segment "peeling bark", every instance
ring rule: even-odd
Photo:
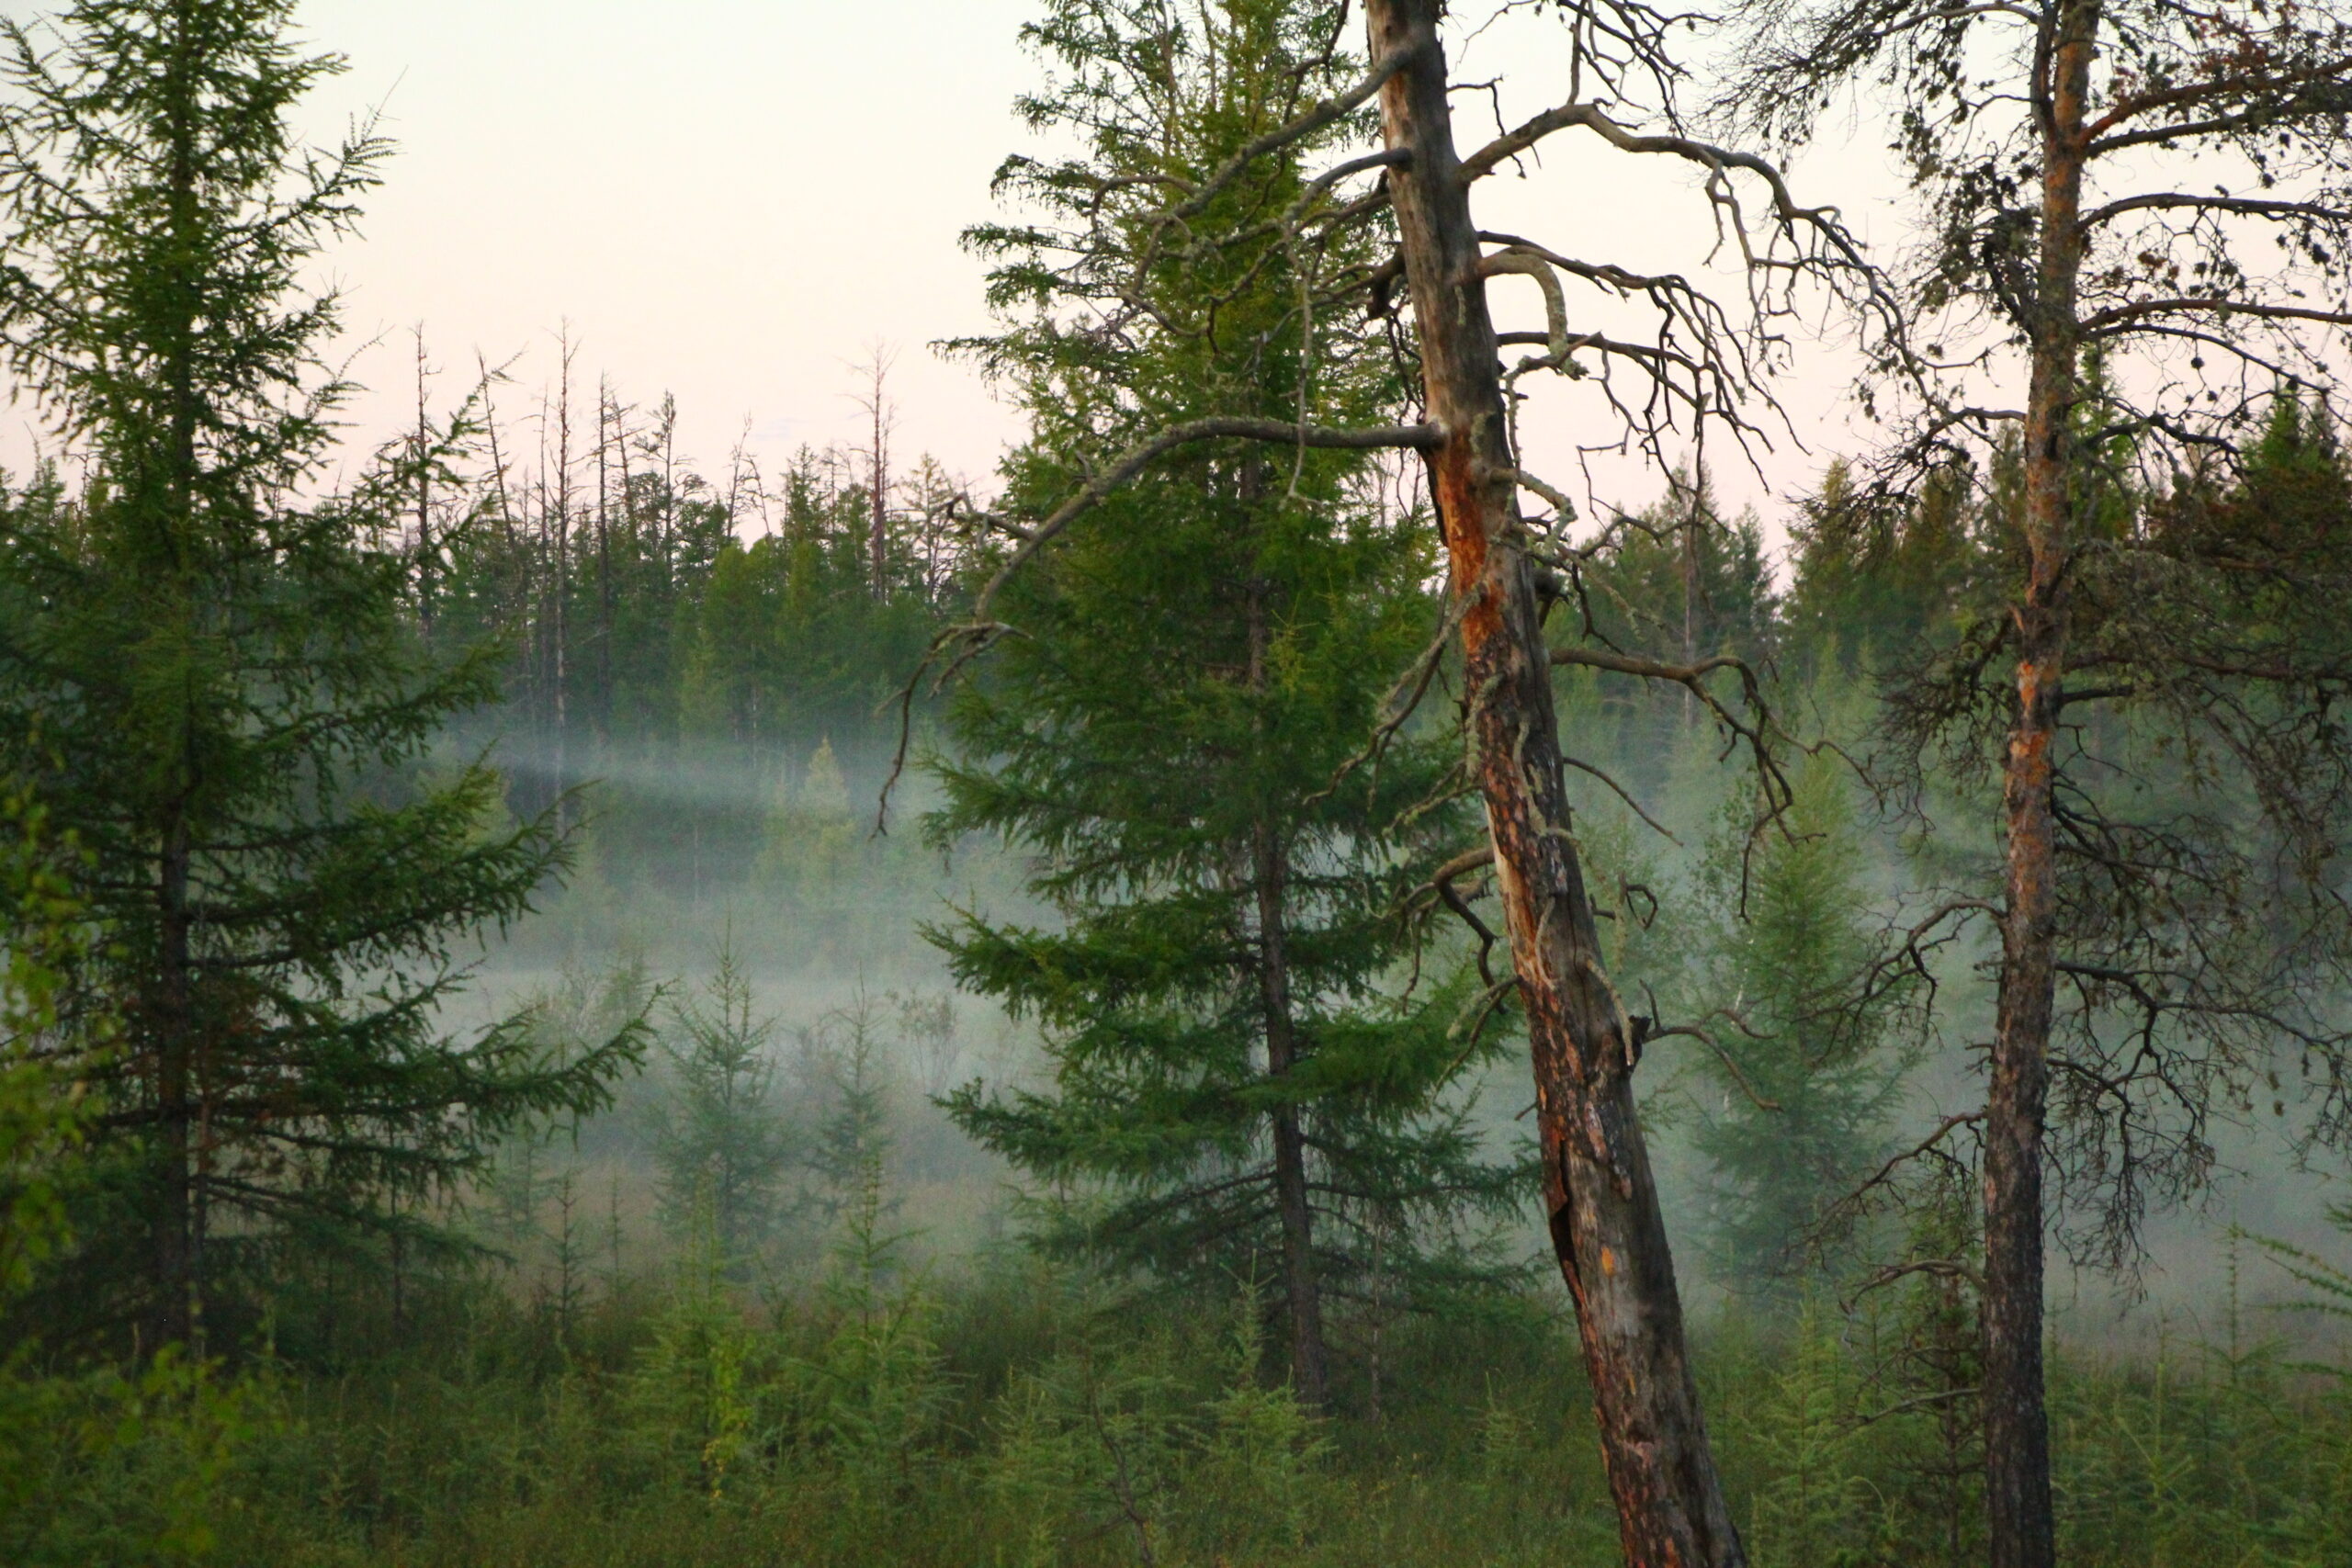
[[[2065,569],[2073,542],[2071,439],[2081,348],[2078,285],[2084,250],[2081,199],[2088,141],[2086,105],[2099,17],[2098,0],[2074,0],[2060,11],[2034,98],[2043,151],[2038,276],[2026,325],[2030,358],[2024,434],[2024,532],[2029,572],[2013,615],[2018,641],[2017,705],[2003,761],[2006,881],[1999,998],[1984,1132],[1985,1248],[1984,1409],[1990,1561],[1994,1568],[2051,1568],[2055,1557],[2043,1359],[2044,1229],[2042,1154],[2055,976],[2056,901],[2052,770],[2065,653]]]
[[[1388,175],[1421,358],[1428,416],[1442,438],[1427,457],[1461,623],[1476,760],[1531,1046],[1551,1234],[1573,1300],[1625,1554],[1634,1568],[1736,1568],[1746,1561],[1709,1448],[1691,1371],[1666,1229],[1634,1101],[1632,1028],[1602,968],[1597,928],[1571,836],[1539,594],[1519,514],[1495,333],[1485,299],[1476,228],[1453,139],[1436,0],[1372,0],[1367,8],[1371,58],[1409,57],[1379,93],[1386,146],[1407,155]]]

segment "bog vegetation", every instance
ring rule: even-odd
[[[1539,6],[1570,40],[1562,107],[1457,149],[1444,51],[1469,22],[1426,0],[1039,0],[1024,118],[1059,154],[1012,157],[973,211],[997,330],[951,344],[1024,414],[1028,434],[982,486],[899,454],[886,364],[863,384],[872,439],[768,471],[681,451],[677,403],[587,378],[568,342],[547,386],[444,375],[419,331],[416,424],[355,456],[318,264],[396,164],[373,127],[306,147],[293,115],[334,61],[306,50],[290,0],[86,0],[0,29],[0,344],[47,445],[0,491],[0,1562],[32,1564],[933,1563],[2341,1564],[2352,1561],[2352,1206],[2336,1203],[2351,1126],[2351,470],[2329,376],[2341,358],[2352,47],[2333,11],[2091,4],[1740,7],[1715,24],[1759,75],[1709,82],[1674,19],[1634,3]],[[1605,224],[1544,243],[1478,228],[1481,183],[1566,135],[1604,155],[1696,168],[1745,273],[1719,296],[1600,257]],[[1758,514],[1726,515],[1690,436],[1758,437],[1808,312],[1857,336],[1877,443],[1826,461],[1777,552]],[[1875,256],[1781,171],[1855,83],[1912,171],[1920,247]],[[1582,508],[1519,447],[1521,408],[1563,396],[1589,444],[1652,456],[1655,502]],[[2310,1203],[2247,1231],[2220,1222],[2253,1173]],[[1541,292],[1542,330],[1497,329],[1503,283]]]

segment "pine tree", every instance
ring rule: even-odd
[[[1675,474],[1666,495],[1637,514],[1620,516],[1590,558],[1578,562],[1564,603],[1551,620],[1555,643],[1572,646],[1586,642],[1685,666],[1726,654],[1759,670],[1770,668],[1777,631],[1776,598],[1758,521],[1752,511],[1726,520],[1718,508],[1711,475],[1702,468]],[[1688,750],[1693,728],[1713,728],[1695,694],[1673,683],[1605,681],[1590,670],[1569,670],[1563,678],[1599,710],[1577,728],[1580,744],[1611,756],[1611,776],[1638,795],[1650,796],[1667,785],[1677,752]],[[1705,788],[1717,790],[1719,748],[1708,744]]]
[[[808,1198],[832,1229],[828,1256],[835,1272],[854,1274],[869,1293],[895,1269],[908,1234],[893,1227],[901,1202],[889,1192],[888,1168],[897,1148],[892,1124],[895,1077],[882,1055],[884,1008],[861,984],[848,1003],[831,1010],[801,1034],[802,1070],[807,1096],[821,1105],[804,1165],[813,1182]]]
[[[1391,986],[1416,955],[1396,906],[1445,856],[1456,753],[1442,744],[1401,737],[1376,764],[1340,773],[1374,728],[1384,692],[1434,629],[1427,533],[1380,513],[1361,457],[1203,444],[1156,464],[1007,592],[1002,609],[1022,632],[949,706],[956,759],[939,767],[948,801],[929,824],[936,841],[991,833],[1037,857],[1031,889],[1061,917],[1056,929],[995,922],[975,912],[933,933],[960,981],[1043,1025],[1054,1077],[1042,1090],[961,1089],[947,1101],[958,1123],[1056,1193],[1047,1239],[1172,1275],[1216,1280],[1271,1272],[1300,1396],[1319,1404],[1327,1389],[1326,1298],[1352,1285],[1385,1224],[1391,1272],[1432,1267],[1465,1209],[1508,1207],[1513,1173],[1486,1163],[1461,1118],[1459,1091],[1480,1050],[1457,1029],[1464,988],[1430,981],[1405,998]],[[1073,230],[980,230],[1012,330],[972,346],[1024,397],[1034,435],[1008,469],[1017,499],[1034,502],[1074,489],[1086,452],[1139,429],[1206,415],[1279,415],[1301,396],[1301,331],[1288,255],[1265,218],[1297,197],[1318,138],[1244,174],[1198,217],[1190,251],[1100,251],[1083,216],[1097,189],[1184,187],[1344,73],[1323,51],[1322,11],[1273,0],[1228,0],[1192,20],[1162,6],[1058,6],[1030,35],[1065,75],[1029,112],[1090,139],[1084,172],[1011,163],[1002,178]],[[1312,396],[1329,418],[1364,418],[1396,395],[1385,363],[1338,359],[1318,367]],[[1139,265],[1154,267],[1155,311],[1099,332],[1065,331],[1066,311]]]
[[[566,1061],[548,1060],[521,1020],[463,1042],[443,1033],[439,1010],[465,977],[458,944],[519,917],[565,855],[550,818],[495,829],[501,781],[478,766],[424,778],[418,768],[446,723],[494,694],[488,654],[434,659],[409,619],[410,570],[381,502],[413,491],[395,482],[312,502],[346,387],[317,359],[337,327],[336,299],[301,285],[325,243],[349,231],[388,149],[368,125],[323,152],[297,146],[288,122],[298,100],[340,62],[294,47],[290,0],[84,0],[44,32],[6,23],[0,184],[7,227],[0,328],[10,367],[92,476],[78,493],[16,496],[0,540],[0,749],[90,858],[77,888],[108,941],[92,974],[123,1021],[120,1047],[97,1066],[107,1100],[100,1134],[136,1167],[121,1201],[145,1240],[138,1306],[151,1348],[197,1332],[199,1303],[291,1224],[379,1234],[420,1229],[413,1198],[444,1190],[480,1163],[494,1135],[531,1117],[594,1106],[635,1045],[628,1035]]]

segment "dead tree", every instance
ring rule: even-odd
[[[1778,331],[1795,289],[1817,281],[1884,304],[1831,210],[1800,207],[1771,164],[1687,135],[1671,107],[1679,71],[1666,46],[1674,17],[1623,0],[1560,7],[1574,47],[1566,100],[1463,157],[1453,138],[1440,0],[1368,0],[1364,68],[1341,72],[1343,36],[1336,31],[1296,77],[1336,84],[1202,180],[1102,179],[1082,163],[1008,164],[999,185],[1090,193],[1096,221],[1069,241],[1067,268],[1023,275],[1017,287],[1081,301],[1091,315],[1060,327],[1071,352],[1151,312],[1154,269],[1213,260],[1220,220],[1279,232],[1289,244],[1308,338],[1295,418],[1212,417],[1153,429],[1093,462],[1090,480],[1040,519],[1004,528],[1017,539],[967,623],[942,636],[933,668],[945,679],[1012,629],[994,618],[999,587],[1108,494],[1174,448],[1199,442],[1413,450],[1425,461],[1448,562],[1447,634],[1460,639],[1470,779],[1485,804],[1511,963],[1486,998],[1485,1010],[1516,1000],[1531,1043],[1551,1234],[1573,1298],[1627,1559],[1636,1565],[1728,1568],[1745,1560],[1703,1429],[1660,1204],[1635,1109],[1632,1077],[1642,1037],[1608,977],[1572,821],[1550,671],[1557,657],[1687,687],[1747,741],[1762,737],[1706,683],[1728,660],[1672,667],[1589,646],[1553,650],[1544,623],[1552,605],[1573,599],[1577,559],[1559,537],[1574,516],[1566,496],[1521,461],[1512,416],[1526,377],[1547,371],[1597,389],[1608,434],[1588,445],[1660,450],[1668,434],[1717,425],[1757,435],[1761,378],[1783,348]],[[1515,235],[1482,231],[1472,214],[1476,185],[1564,131],[1699,171],[1724,243],[1745,264],[1749,297],[1726,308],[1679,275],[1649,275]],[[1313,419],[1315,357],[1362,341],[1364,301],[1417,381],[1420,418],[1377,429],[1322,426]],[[1255,161],[1376,115],[1380,141],[1308,178],[1286,210],[1233,220],[1219,202]],[[1182,9],[1138,0],[1066,0],[1046,27],[1174,28]],[[1570,323],[1569,288],[1648,305],[1657,331],[1638,341]],[[1544,331],[1498,333],[1486,298],[1498,277],[1527,277],[1542,291]],[[1439,649],[1401,684],[1406,704],[1429,688]],[[1522,491],[1551,503],[1548,520],[1521,516]],[[1506,366],[1504,346],[1539,349]],[[1629,123],[1647,101],[1649,127]]]
[[[423,326],[421,322],[413,329],[416,423],[412,435],[411,457],[415,489],[415,558],[418,565],[416,592],[420,628],[428,640],[432,637],[438,581],[436,547],[433,529],[433,432],[427,405],[430,374]]]
[[[2352,107],[2352,30],[2340,6],[2173,5],[2167,0],[1758,0],[1748,71],[1725,96],[1736,118],[1795,141],[1841,93],[1895,87],[1889,130],[1928,205],[1929,234],[1909,281],[1917,331],[1886,340],[1871,397],[1905,423],[1879,476],[1891,491],[1973,449],[2014,454],[2014,492],[1996,508],[2013,545],[2001,615],[1908,704],[1914,738],[1966,739],[1998,773],[2004,852],[1997,898],[1960,906],[1998,928],[1998,1009],[1981,1133],[1985,1214],[1984,1412],[1993,1562],[1999,1568],[2045,1568],[2054,1555],[2041,1363],[2046,1141],[2053,1087],[2129,1199],[2147,1150],[2123,1146],[2154,1094],[2197,1122],[2228,1037],[2267,1010],[2199,942],[2229,899],[2214,893],[2248,852],[2197,808],[2124,805],[2110,785],[2123,730],[2162,716],[2183,738],[2255,768],[2247,787],[2284,844],[2308,841],[2343,786],[2324,721],[2296,739],[2282,712],[2324,716],[2337,661],[2310,643],[2214,659],[2200,644],[2265,642],[2251,622],[2217,621],[2215,611],[2253,608],[2256,581],[2292,598],[2336,569],[2279,552],[2240,556],[2117,498],[2214,466],[2261,400],[2295,386],[2322,387],[2352,315],[2343,299],[2352,221],[2344,118]],[[2100,1036],[2100,1019],[2116,1011],[2157,1021],[2137,1059]],[[2152,613],[2160,603],[2188,616],[2168,632]],[[2278,747],[2298,759],[2280,780]],[[2195,1165],[2194,1134],[2175,1148]]]
[[[861,452],[868,464],[866,563],[869,594],[878,602],[888,597],[890,546],[888,499],[892,482],[889,471],[889,439],[896,426],[896,411],[887,394],[887,382],[895,355],[879,341],[873,345],[867,362],[857,367],[865,385],[853,399],[868,419],[870,442]]]

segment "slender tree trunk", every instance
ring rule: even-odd
[[[877,601],[885,597],[888,548],[888,513],[887,430],[884,399],[885,368],[877,346],[873,382],[871,471],[870,475],[869,566],[871,594]]]
[[[2007,866],[1999,998],[1984,1125],[1984,1184],[1985,1247],[1984,1409],[1990,1561],[1994,1568],[2051,1568],[2055,1557],[2043,1359],[2043,1249],[2042,1145],[2055,976],[2055,843],[2052,780],[2065,647],[2064,570],[2072,544],[2071,424],[2077,385],[2080,215],[2089,73],[2099,19],[2098,0],[2072,0],[2060,10],[2038,96],[2043,155],[2039,266],[2027,329],[2031,359],[2024,434],[2024,517],[2029,577],[2014,614],[2018,649],[2018,703],[2003,766]]]
[[[1746,1561],[1709,1448],[1691,1371],[1666,1230],[1633,1098],[1635,1039],[1601,968],[1597,930],[1569,828],[1540,599],[1520,519],[1495,336],[1485,299],[1476,234],[1452,138],[1445,67],[1436,33],[1441,0],[1368,0],[1372,58],[1408,46],[1413,59],[1380,95],[1387,145],[1410,155],[1389,177],[1417,324],[1428,415],[1444,434],[1429,465],[1449,559],[1450,591],[1462,607],[1464,669],[1481,784],[1531,1045],[1550,1225],[1560,1266],[1573,1297],[1625,1555],[1634,1568],[1734,1568]]]
[[[147,1353],[190,1341],[196,1328],[194,1292],[197,1243],[191,1162],[196,1023],[192,984],[189,893],[194,842],[188,815],[198,786],[198,671],[185,665],[170,674],[183,689],[171,756],[164,760],[174,786],[157,814],[156,972],[143,1025],[154,1054],[157,1126],[151,1224],[151,1293],[146,1320]],[[196,585],[207,552],[195,516],[198,458],[194,313],[204,307],[193,289],[180,289],[183,309],[164,369],[171,399],[168,463],[153,568],[181,631],[194,635],[205,619]],[[174,46],[164,85],[170,147],[168,223],[176,234],[192,237],[199,229],[194,87],[185,69],[192,17],[185,7],[173,15]],[[193,659],[196,636],[179,656]]]
[[[1279,1105],[1271,1115],[1275,1194],[1283,1237],[1283,1269],[1295,1393],[1303,1405],[1320,1411],[1329,1400],[1328,1354],[1321,1316],[1319,1285],[1313,1252],[1313,1216],[1308,1186],[1306,1143],[1295,1106]],[[1278,1081],[1291,1074],[1298,1060],[1298,1042],[1293,1012],[1286,948],[1287,856],[1275,825],[1261,815],[1254,825],[1251,846],[1251,877],[1258,931],[1258,970],[1269,1076]],[[1266,613],[1261,587],[1252,583],[1249,600],[1249,678],[1252,694],[1261,694],[1266,681]]]
[[[195,1247],[191,1174],[194,1051],[187,896],[191,855],[186,821],[178,819],[164,830],[158,872],[157,895],[159,918],[156,988],[145,1023],[154,1049],[157,1131],[153,1158],[153,1190],[151,1223],[151,1293],[145,1323],[146,1352],[152,1354],[167,1345],[188,1343],[194,1331],[192,1277]]]
[[[571,525],[570,412],[571,375],[573,351],[567,330],[562,340],[558,412],[558,446],[553,491],[554,590],[552,622],[553,779],[559,831],[568,832],[571,827],[569,796],[571,767],[570,660]]]
[[[414,331],[417,422],[415,438],[417,541],[416,547],[419,626],[429,644],[433,635],[438,580],[431,513],[432,447],[427,400],[429,369],[422,323]]]
[[[1699,578],[1698,543],[1704,476],[1694,458],[1690,492],[1680,530],[1679,568],[1682,600],[1681,655],[1686,667],[1698,662],[1698,620]],[[1697,694],[1686,688],[1680,694],[1681,719],[1686,730],[1698,719]]]
[[[1274,1184],[1283,1234],[1283,1280],[1291,1333],[1294,1376],[1298,1399],[1308,1408],[1320,1410],[1328,1402],[1328,1356],[1322,1322],[1319,1285],[1313,1250],[1313,1228],[1305,1140],[1296,1107],[1283,1104],[1272,1114]],[[1260,974],[1270,1076],[1278,1080],[1287,1077],[1297,1063],[1298,1042],[1292,1012],[1284,929],[1286,858],[1270,825],[1260,824],[1253,851],[1257,908],[1260,928]]]
[[[608,766],[614,710],[613,621],[616,608],[610,549],[609,442],[618,430],[621,415],[606,380],[600,377],[598,414],[596,547],[598,589],[596,740],[599,766]]]

